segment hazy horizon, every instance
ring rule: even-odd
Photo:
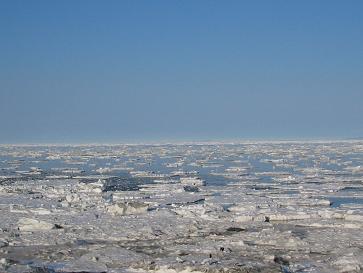
[[[355,142],[359,142],[363,141],[363,137],[354,137],[350,138],[262,138],[228,139],[196,139],[172,140],[168,139],[156,140],[125,141],[87,141],[79,142],[75,141],[71,142],[0,142],[0,146],[70,146],[86,146],[90,145],[99,146],[136,145],[175,145],[212,144],[242,144],[265,143],[314,143]]]

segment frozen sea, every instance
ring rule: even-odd
[[[285,141],[226,143],[201,143],[134,145],[1,145],[0,151],[0,272],[295,272],[363,272],[363,140],[346,141]]]

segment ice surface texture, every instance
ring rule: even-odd
[[[0,146],[0,272],[248,272],[362,272],[363,266],[363,141],[342,141],[338,142],[277,142],[192,144],[174,145],[36,146]]]

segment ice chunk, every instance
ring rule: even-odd
[[[40,220],[28,218],[21,218],[18,222],[18,229],[21,231],[43,231],[52,229],[55,227],[54,224],[52,224],[48,222]]]
[[[146,213],[148,209],[148,205],[140,202],[126,202],[124,203],[118,203],[110,205],[107,207],[107,211],[112,214],[116,216],[117,215],[124,215],[137,214],[141,214]]]
[[[206,184],[206,182],[200,178],[196,177],[181,177],[180,180],[181,183],[185,185],[194,186],[205,186]]]

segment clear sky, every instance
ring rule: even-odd
[[[241,1],[166,0],[162,1],[98,1],[84,0],[46,1],[34,0],[30,1],[2,0],[0,4],[0,142],[98,142],[178,140],[305,138],[339,138],[363,136],[363,0]]]

